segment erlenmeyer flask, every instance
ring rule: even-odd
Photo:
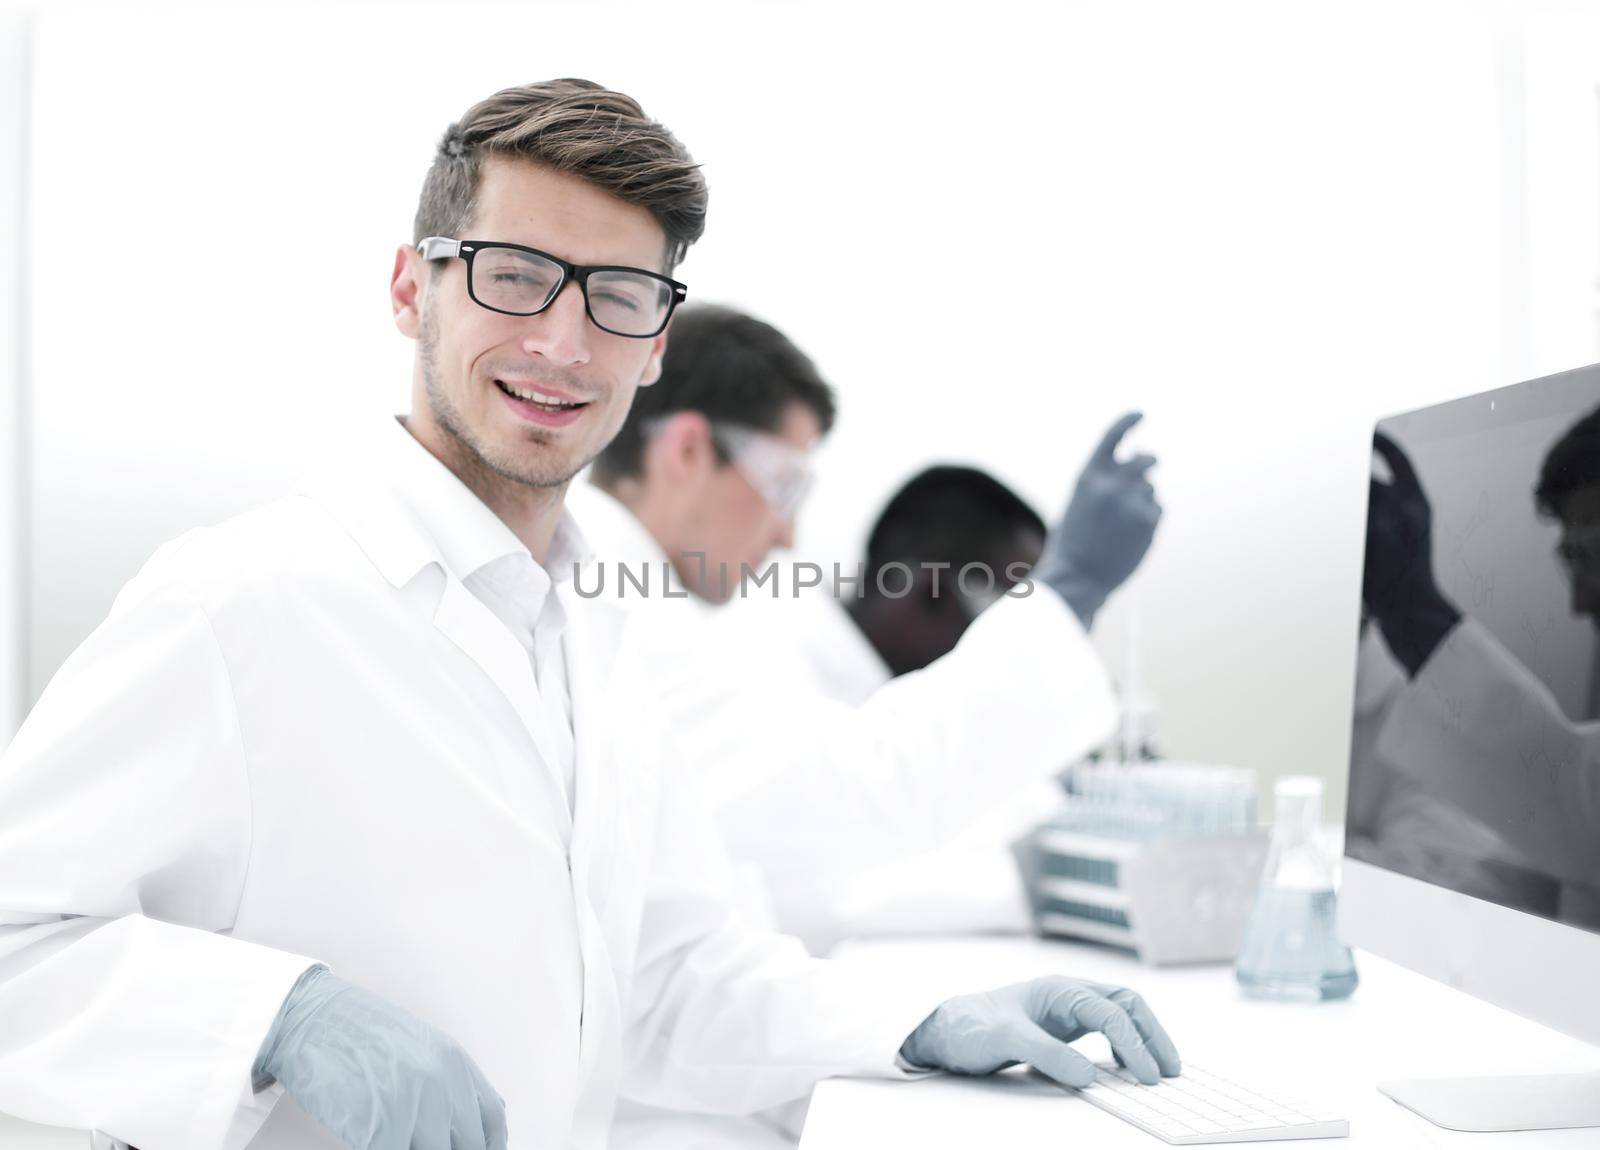
[[[1358,980],[1351,951],[1337,940],[1333,861],[1319,846],[1316,838],[1321,816],[1322,782],[1317,778],[1287,777],[1275,784],[1275,818],[1268,859],[1236,964],[1236,977],[1246,993],[1254,997],[1297,1000],[1340,999],[1352,994]]]

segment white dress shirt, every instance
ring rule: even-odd
[[[571,693],[567,668],[567,613],[554,588],[572,580],[576,567],[589,559],[588,545],[571,516],[564,509],[542,567],[508,526],[442,463],[408,434],[415,448],[405,467],[396,470],[398,492],[437,544],[446,561],[461,577],[464,586],[501,620],[528,654],[545,720],[536,735],[564,778],[569,813],[574,807],[576,758],[574,746]]]

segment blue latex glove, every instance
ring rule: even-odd
[[[287,997],[258,1054],[254,1067],[255,1089],[262,1089],[276,1079],[304,1110],[353,1150],[506,1150],[507,1128],[504,1103],[471,1059],[450,1037],[386,1000],[343,981],[323,967],[314,967],[301,977]]]
[[[986,993],[954,998],[939,1006],[902,1045],[900,1056],[912,1065],[980,1076],[1024,1061],[1061,1084],[1082,1089],[1096,1080],[1093,1063],[1066,1044],[1094,1030],[1106,1034],[1117,1060],[1147,1085],[1181,1073],[1178,1050],[1142,999],[1131,990],[1058,976],[1049,976]]]
[[[1162,511],[1146,475],[1157,459],[1144,453],[1122,462],[1114,454],[1123,436],[1143,418],[1141,412],[1126,413],[1108,430],[1081,473],[1063,518],[1046,540],[1040,560],[1031,573],[1032,580],[1045,583],[1061,595],[1087,628],[1105,599],[1133,573],[1147,552]]]

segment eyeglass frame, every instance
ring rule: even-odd
[[[460,257],[467,266],[467,291],[473,302],[486,310],[500,314],[523,317],[537,315],[550,308],[570,281],[578,281],[588,320],[601,330],[621,338],[650,339],[659,336],[666,328],[676,307],[686,299],[687,285],[656,272],[626,265],[578,265],[543,250],[520,244],[498,241],[458,240],[449,237],[431,236],[420,240],[416,247],[423,260],[431,261]],[[473,287],[472,264],[477,252],[486,248],[509,249],[528,253],[549,261],[560,269],[562,277],[544,304],[532,311],[524,312],[496,308],[479,299]],[[665,314],[659,327],[648,334],[623,333],[604,326],[595,317],[589,300],[588,279],[592,273],[609,271],[639,274],[666,284],[670,291]]]

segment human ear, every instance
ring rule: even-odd
[[[662,373],[662,364],[672,321],[670,317],[667,327],[650,341],[650,352],[637,387],[647,387],[658,381]]]
[[[397,329],[408,338],[418,339],[420,331],[422,294],[424,290],[425,264],[416,248],[402,244],[397,250],[391,276],[390,290],[392,311]]]

